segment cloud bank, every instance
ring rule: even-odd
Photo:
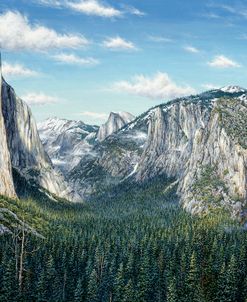
[[[186,46],[185,45],[184,50],[191,53],[199,53],[200,52],[199,49],[196,48],[192,46]]]
[[[89,41],[85,37],[81,35],[67,34],[62,34],[58,33],[54,30],[37,24],[31,24],[26,16],[24,16],[18,12],[9,11],[5,13],[0,15],[0,47],[9,50],[29,50],[42,51],[53,48],[76,48],[88,45]]]
[[[129,41],[126,40],[118,36],[117,37],[109,38],[108,38],[104,41],[103,42],[103,46],[111,50],[129,50],[129,51],[133,50],[137,50],[137,48],[133,42]]]
[[[86,58],[82,58],[74,54],[59,53],[51,57],[56,61],[62,63],[74,65],[87,66],[93,66],[99,64],[99,61],[96,59],[90,57]]]
[[[118,17],[122,15],[121,11],[111,6],[107,5],[105,5],[96,0],[82,0],[78,2],[72,2],[70,1],[66,2],[66,6],[76,11],[83,13],[87,15],[91,15],[103,17],[107,18]]]
[[[90,16],[96,16],[106,18],[114,18],[121,17],[126,13],[137,16],[141,17],[147,14],[138,9],[132,6],[128,5],[120,5],[122,9],[121,10],[116,8],[111,5],[105,3],[105,2],[98,0],[42,0],[36,0],[37,3],[48,6],[58,8],[68,8],[76,12],[84,14]]]
[[[130,94],[144,97],[154,99],[169,99],[186,95],[189,95],[195,93],[195,91],[192,87],[188,86],[181,86],[172,81],[168,74],[159,72],[152,77],[148,77],[143,75],[138,75],[133,78],[132,81],[122,81],[114,83],[112,88],[117,91],[126,92]]]
[[[100,112],[84,111],[79,114],[82,116],[87,117],[98,120],[104,120],[108,118],[108,114],[101,112]]]
[[[209,66],[219,68],[229,68],[240,67],[240,64],[228,58],[223,55],[219,55],[215,57],[209,62],[208,63]]]
[[[4,62],[2,68],[3,76],[16,76],[27,77],[31,77],[38,76],[39,74],[39,73],[24,66],[20,64],[11,64]]]
[[[30,92],[20,97],[29,105],[44,105],[57,103],[61,100],[59,98],[52,96],[47,95],[41,92],[38,93],[34,92]]]

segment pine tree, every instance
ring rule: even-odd
[[[218,287],[216,299],[217,302],[234,302],[236,301],[237,287],[237,281],[235,276],[236,270],[236,260],[234,256],[232,256],[227,268],[226,268],[224,263],[223,265],[220,274],[218,282]]]
[[[90,275],[88,283],[87,294],[87,301],[90,302],[98,302],[98,287],[97,274],[95,269],[93,269]]]
[[[178,302],[177,293],[176,285],[176,281],[175,277],[171,278],[170,278],[169,282],[168,280],[167,293],[167,300],[165,301],[170,302]]]
[[[66,294],[67,278],[68,275],[67,270],[67,256],[66,251],[63,251],[63,254],[62,259],[60,264],[61,280],[61,292],[62,298],[61,296],[61,301],[66,301]]]
[[[149,256],[147,252],[146,252],[143,257],[139,273],[138,283],[137,288],[138,286],[138,296],[139,302],[143,302],[147,301],[149,296],[150,290],[150,273]]]
[[[77,302],[83,302],[84,300],[84,289],[82,284],[82,280],[80,277],[77,282],[76,288],[75,291],[75,297],[74,301]]]
[[[52,255],[49,255],[47,263],[46,275],[47,293],[50,301],[52,301],[56,302],[56,300],[60,295],[58,291],[60,290],[60,286],[58,286],[58,289],[56,286],[58,283],[57,273],[55,267],[55,263]]]
[[[135,302],[136,300],[134,286],[132,280],[129,280],[125,286],[124,289],[123,302]]]
[[[47,296],[48,298],[47,291],[46,273],[44,269],[43,268],[39,275],[37,286],[37,302],[44,302],[48,301]]]
[[[125,284],[124,273],[123,263],[121,263],[117,272],[115,283],[114,289],[115,293],[115,299],[113,299],[117,302],[119,302],[123,301],[124,295]]]
[[[195,252],[194,251],[190,259],[190,265],[188,274],[187,278],[188,296],[189,302],[201,302],[201,294],[200,281],[200,277],[197,265],[197,261]]]
[[[227,299],[227,301],[236,301],[237,293],[237,278],[236,280],[237,266],[236,259],[234,255],[233,254],[231,258],[226,272],[227,278],[227,282],[225,290],[225,295]]]
[[[18,291],[17,280],[15,277],[16,276],[15,265],[15,261],[12,259],[14,258],[10,258],[7,262],[5,267],[3,271],[2,292],[2,301],[16,301],[18,297],[19,293]]]
[[[164,255],[163,251],[161,251],[160,255],[159,253],[158,264],[158,273],[157,280],[156,280],[158,288],[157,289],[157,302],[161,302],[164,301],[166,294],[166,279]]]

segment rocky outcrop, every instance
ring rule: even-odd
[[[105,140],[107,137],[116,132],[124,126],[129,123],[134,119],[134,116],[131,114],[127,112],[118,112],[120,113],[111,112],[108,119],[106,123],[100,126],[97,136],[98,140],[101,141]]]
[[[0,156],[0,194],[3,195],[10,197],[16,197],[16,195],[13,182],[12,173],[11,163],[9,151],[7,141],[6,132],[3,115],[2,113],[1,106],[3,102],[2,93],[2,81],[1,72],[0,74],[0,151],[1,149]]]
[[[1,137],[1,141],[7,140],[8,152],[5,152],[4,159],[9,170],[14,169],[28,181],[57,196],[63,198],[70,198],[69,192],[70,190],[64,180],[63,175],[55,171],[47,153],[45,152],[38,133],[35,121],[29,108],[15,93],[12,87],[2,80],[1,90],[2,88],[2,105],[1,103],[2,118],[4,129]],[[10,155],[10,163],[7,162]],[[4,194],[9,196],[14,194]],[[5,185],[6,189],[9,186]],[[8,181],[10,184],[11,180]]]

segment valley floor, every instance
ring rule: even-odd
[[[74,301],[99,302],[103,301],[130,302],[159,301],[178,302],[212,302],[245,302],[247,298],[247,234],[238,224],[231,221],[225,213],[219,211],[205,217],[193,217],[181,209],[172,193],[168,194],[159,186],[142,188],[120,188],[118,192],[106,194],[87,204],[71,204],[64,202],[57,203],[48,201],[22,200],[21,201],[1,199],[0,205],[14,212],[45,238],[23,230],[21,226],[15,229],[15,221],[8,223],[12,233],[0,236],[0,301],[32,301],[47,302]]]

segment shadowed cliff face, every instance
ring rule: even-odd
[[[210,207],[225,206],[232,209],[236,215],[246,207],[246,198],[247,184],[246,180],[247,168],[247,132],[246,128],[247,120],[247,91],[238,87],[222,88],[224,89],[210,91],[200,95],[183,98],[153,108],[130,123],[114,134],[108,137],[94,148],[94,155],[82,161],[71,173],[71,183],[77,192],[83,196],[85,194],[89,195],[101,186],[106,186],[115,182],[129,181],[140,183],[148,181],[160,175],[164,175],[169,178],[177,180],[178,188],[177,192],[184,207],[193,212],[202,212]]]
[[[21,99],[17,97],[12,87],[11,88],[3,79],[1,84],[2,94],[2,103],[1,110],[2,114],[3,128],[6,133],[7,134],[1,133],[1,139],[6,137],[8,151],[4,156],[6,161],[8,160],[8,152],[9,153],[11,161],[9,165],[10,169],[14,168],[25,178],[38,186],[59,197],[70,199],[68,186],[66,184],[62,175],[54,170],[51,162],[42,145],[37,129],[35,121],[29,108]]]
[[[12,173],[10,154],[9,153],[7,141],[6,132],[3,115],[2,113],[1,106],[0,106],[0,151],[1,149],[0,156],[0,194],[3,195],[10,197],[16,197],[16,195],[13,182]],[[2,95],[2,78],[0,73],[0,105],[3,105],[2,104],[3,100]]]

